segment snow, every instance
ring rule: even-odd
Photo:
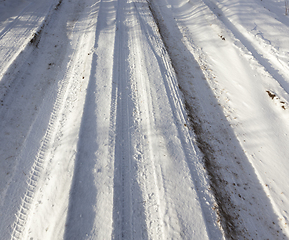
[[[0,231],[2,239],[256,239],[288,239],[289,195],[288,178],[289,112],[289,20],[283,0],[123,0],[70,0],[56,1],[0,0],[0,217]]]

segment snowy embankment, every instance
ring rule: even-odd
[[[289,237],[287,225],[289,206],[288,200],[289,188],[286,183],[288,176],[288,115],[289,107],[288,84],[289,42],[288,19],[279,1],[235,0],[160,0],[156,1],[134,0],[80,0],[46,1],[0,0],[0,101],[0,232],[3,239],[243,239],[285,239]]]
[[[1,0],[0,2],[1,6],[0,11],[0,39],[1,43],[0,52],[0,77],[2,78],[6,70],[11,66],[13,62],[26,47],[29,41],[35,41],[37,45],[37,36],[41,31],[41,27],[43,27],[45,23],[46,19],[49,19],[49,14],[52,10],[52,8],[58,6],[52,1],[37,1],[15,0],[5,1],[7,0]]]
[[[197,134],[197,143],[210,161],[206,164],[213,183],[214,191],[220,206],[225,205],[220,213],[223,218],[223,225],[227,233],[236,237],[243,235],[247,238],[261,239],[266,238],[272,239],[288,237],[288,198],[289,190],[286,181],[288,177],[288,163],[289,155],[288,146],[288,100],[288,85],[289,43],[288,18],[284,14],[284,5],[280,5],[279,1],[271,1],[271,4],[260,1],[208,1],[184,1],[169,0],[162,2],[157,2],[159,9],[159,24],[170,53],[173,62],[177,69],[183,69],[177,73],[179,81],[186,100],[192,111],[191,118],[192,126]],[[201,68],[201,73],[195,70]]]

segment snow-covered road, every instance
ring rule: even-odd
[[[288,239],[289,197],[288,175],[289,89],[289,21],[278,0],[263,2],[256,0],[66,0],[55,1],[0,0],[0,201],[0,239],[201,239]]]

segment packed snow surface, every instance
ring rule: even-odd
[[[289,23],[288,0],[72,0],[0,0],[0,235],[0,239],[77,239],[289,239],[289,204]]]

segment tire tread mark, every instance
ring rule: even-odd
[[[50,118],[46,132],[41,143],[41,145],[31,168],[27,182],[27,190],[22,198],[22,202],[16,215],[16,220],[13,225],[12,229],[11,239],[14,240],[21,239],[27,222],[29,217],[29,213],[33,204],[36,193],[38,189],[38,184],[41,177],[46,164],[49,157],[49,152],[50,146],[57,133],[56,131],[59,120],[60,114],[64,107],[64,103],[68,93],[69,83],[69,67],[63,78],[64,79],[60,88],[57,93],[56,99],[54,105]]]

